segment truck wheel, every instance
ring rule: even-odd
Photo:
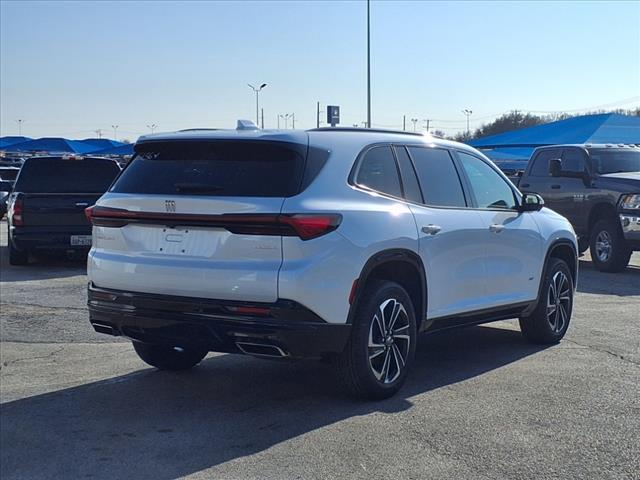
[[[176,348],[168,346],[151,344],[134,341],[133,346],[139,357],[146,363],[161,370],[186,370],[195,366],[205,357],[208,351],[194,348]]]
[[[372,400],[388,398],[396,393],[404,383],[415,353],[417,332],[415,312],[410,297],[400,285],[386,281],[375,281],[368,286],[358,305],[349,342],[342,353],[336,360],[337,374],[343,384],[352,395],[360,398]]]
[[[28,251],[18,251],[9,240],[9,261],[10,265],[18,266],[23,265],[27,265],[29,256],[28,255]]]
[[[559,342],[566,333],[571,318],[573,302],[573,283],[571,271],[563,260],[551,257],[546,269],[540,294],[536,308],[528,317],[520,317],[519,321],[522,334],[530,342],[540,344],[550,344]]]
[[[591,233],[590,246],[590,251],[593,263],[598,270],[605,272],[619,272],[625,269],[629,262],[632,253],[626,243],[620,227],[617,221],[606,219],[597,221]]]

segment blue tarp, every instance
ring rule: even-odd
[[[92,152],[92,155],[133,155],[134,151],[134,144],[121,144],[123,145],[113,147],[102,150]]]
[[[516,147],[533,147],[556,144],[608,143],[619,144],[640,144],[640,117],[616,114],[597,114],[582,116],[504,133],[485,137],[471,141],[469,144],[477,148]]]
[[[103,138],[93,138],[89,139],[80,140],[79,142],[84,143],[88,145],[94,146],[96,150],[103,150],[108,148],[112,148],[124,145],[124,143],[109,139]]]
[[[30,137],[18,136],[3,136],[5,137],[0,137],[0,148],[3,148],[7,146],[27,141],[32,140]]]
[[[12,145],[7,148],[7,151],[14,152],[37,152],[60,153],[72,153],[85,154],[96,150],[96,146],[78,141],[70,140],[62,138],[41,138],[36,140],[32,140]]]

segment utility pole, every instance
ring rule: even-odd
[[[117,140],[117,130],[119,126],[120,125],[111,125],[112,129],[113,127],[114,135],[114,140]]]
[[[371,129],[371,88],[370,55],[370,0],[367,0],[367,127]]]
[[[264,129],[264,111],[262,107],[261,110],[261,128]]]
[[[318,100],[317,104],[316,117],[316,128],[319,128],[320,126],[320,103]]]
[[[18,124],[19,130],[19,136],[22,136],[22,124],[26,121],[23,119],[17,119],[16,122]]]
[[[406,115],[403,115],[403,131],[406,131]]]
[[[418,121],[418,119],[416,118],[412,118],[411,121],[413,124],[413,131],[416,132],[416,125]]]
[[[256,96],[256,126],[259,125],[259,94],[262,89],[268,85],[264,83],[258,87],[257,88],[250,84],[247,85],[255,92]]]
[[[292,118],[292,129],[295,129],[295,113],[293,113],[291,114]]]
[[[280,127],[280,116],[282,115],[277,115],[277,128],[279,131]]]
[[[467,120],[467,137],[471,136],[470,135],[470,131],[469,122],[470,117],[473,112],[471,109],[465,109],[461,112],[466,116]]]
[[[431,119],[425,119],[426,125],[426,129],[427,133],[429,132],[430,120]]]

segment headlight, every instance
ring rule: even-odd
[[[626,194],[628,195],[623,195],[621,199],[620,206],[623,210],[624,209],[640,210],[640,194]]]

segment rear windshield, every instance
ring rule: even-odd
[[[19,171],[19,169],[15,168],[0,168],[0,179],[5,180],[5,181],[10,180],[12,181],[16,179]]]
[[[29,193],[105,193],[120,170],[116,162],[104,159],[86,159],[37,158],[27,160],[21,168],[14,190],[18,192]]]
[[[137,145],[137,153],[110,191],[120,193],[163,194],[172,195],[248,196],[259,197],[288,197],[296,194],[300,189],[304,164],[303,154],[306,146],[291,144],[267,142],[235,142],[223,141],[211,142],[190,142],[153,143]]]

